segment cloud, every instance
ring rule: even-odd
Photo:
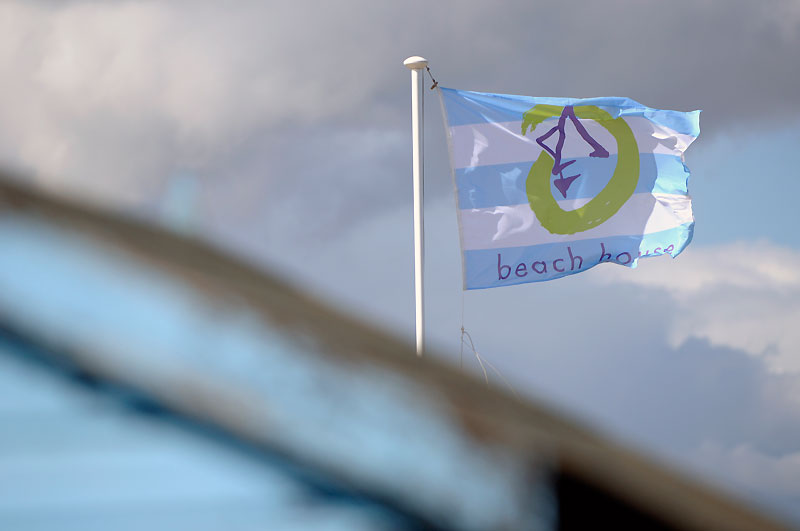
[[[207,2],[189,5],[148,2],[77,2],[61,4],[4,3],[2,16],[12,31],[4,33],[2,49],[16,51],[7,55],[2,74],[8,85],[1,112],[7,129],[4,158],[54,184],[91,194],[98,198],[130,203],[160,192],[159,185],[175,167],[208,172],[243,141],[265,127],[276,126],[291,118],[301,121],[321,120],[338,109],[326,104],[325,89],[304,77],[304,67],[293,67],[291,58],[270,37],[269,19],[229,9],[215,8]],[[356,91],[345,96],[356,99],[361,95]]]
[[[553,95],[629,95],[656,106],[686,109],[704,107],[704,133],[745,120],[796,117],[800,111],[794,94],[798,73],[791,67],[800,37],[800,14],[791,0],[775,0],[767,3],[695,1],[659,2],[568,2],[547,6],[515,1],[500,9],[484,2],[415,2],[393,5],[357,0],[334,5],[238,3],[235,8],[212,2],[123,1],[5,2],[0,7],[0,77],[4,96],[0,104],[0,163],[20,170],[49,189],[133,211],[160,201],[176,171],[193,173],[201,184],[201,203],[213,203],[218,223],[237,223],[242,216],[220,192],[240,197],[256,189],[265,208],[301,200],[310,188],[325,190],[324,200],[311,197],[323,227],[341,223],[367,193],[389,206],[403,186],[408,168],[408,73],[400,64],[408,54],[427,53],[442,84],[478,90]],[[436,165],[446,160],[442,138],[428,157]],[[391,186],[379,195],[370,186],[376,179]],[[263,212],[248,218],[250,225],[266,223]],[[364,160],[378,142],[378,160]],[[335,177],[346,178],[339,188],[326,184]],[[428,111],[439,112],[434,100]]]
[[[739,349],[761,359],[772,372],[800,373],[800,330],[796,325],[800,320],[800,306],[796,303],[800,295],[800,252],[765,242],[739,242],[711,247],[691,247],[674,262],[668,258],[643,260],[635,274],[613,268],[604,268],[600,280],[606,282],[631,285],[665,291],[677,306],[669,325],[671,343],[675,348],[693,337],[709,340],[711,344]]]

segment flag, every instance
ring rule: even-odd
[[[691,241],[694,223],[688,185],[689,171],[684,162],[684,151],[699,134],[699,111],[686,112],[652,109],[628,98],[614,97],[584,99],[531,97],[440,89],[456,189],[465,289],[478,289],[550,280],[577,273],[606,262],[635,267],[640,258],[667,254],[675,258]]]

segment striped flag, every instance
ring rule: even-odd
[[[456,186],[465,289],[477,289],[549,280],[584,271],[604,261],[635,267],[639,258],[666,254],[676,257],[691,241],[694,222],[687,186],[689,172],[684,163],[684,151],[699,134],[699,111],[685,112],[651,109],[627,98],[541,98],[440,89],[447,124],[451,161]]]

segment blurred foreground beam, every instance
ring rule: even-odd
[[[272,276],[204,244],[132,220],[35,193],[3,179],[0,183],[0,239],[6,247],[0,258],[0,320],[23,335],[51,347],[90,374],[139,389],[174,411],[211,423],[241,439],[277,451],[361,491],[373,494],[442,527],[464,529],[537,529],[578,527],[585,516],[594,524],[629,525],[669,529],[782,530],[781,524],[681,475],[668,470],[538,405],[523,402],[431,357],[416,359],[413,347],[337,311]]]

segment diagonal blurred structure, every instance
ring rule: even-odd
[[[417,360],[412,346],[369,327],[260,270],[233,259],[204,243],[121,217],[32,192],[4,177],[0,182],[0,392],[0,527],[19,529],[221,529],[575,529],[590,525],[660,529],[783,529],[782,524],[685,477],[676,474],[542,406],[519,400],[431,357]]]

